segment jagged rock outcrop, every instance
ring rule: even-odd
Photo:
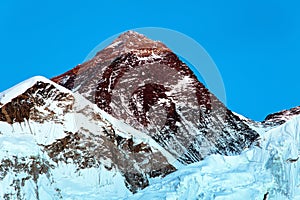
[[[296,116],[300,114],[300,107],[298,106],[287,110],[283,110],[278,112],[267,115],[267,116],[262,123],[266,125],[273,126],[277,126],[283,124],[287,121]]]

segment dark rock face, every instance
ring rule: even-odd
[[[153,152],[151,148],[147,144],[143,143],[135,144],[132,139],[123,138],[114,134],[114,130],[108,128],[104,130],[107,135],[95,135],[87,130],[82,130],[76,133],[67,132],[67,136],[49,145],[43,147],[53,161],[57,163],[62,162],[67,163],[69,159],[78,166],[78,170],[87,168],[98,167],[101,163],[107,170],[118,169],[125,178],[126,185],[133,193],[148,186],[149,184],[148,177],[156,177],[160,176],[162,177],[176,170],[159,152]],[[112,162],[105,163],[104,160],[109,160]],[[144,160],[150,160],[147,162]]]
[[[109,46],[100,52],[91,60],[76,67],[72,70],[52,79],[55,82],[74,91],[77,91],[100,108],[137,129],[143,131],[149,135],[183,163],[190,163],[198,161],[210,154],[217,153],[228,155],[240,153],[244,148],[248,147],[259,135],[251,129],[228,109],[198,81],[196,77],[186,64],[182,63],[173,52],[160,42],[150,40],[144,36],[134,32],[128,32],[121,35]]]
[[[60,102],[67,102],[67,104],[62,106],[64,112],[68,112],[71,108],[74,100],[73,96],[67,93],[63,93],[56,88],[52,84],[39,81],[31,87],[27,89],[24,93],[14,98],[8,103],[2,106],[0,112],[0,121],[4,121],[12,124],[16,122],[20,123],[26,120],[31,119],[35,121],[39,121],[41,123],[45,121],[56,121],[55,115],[55,111],[47,108],[50,104],[57,103],[59,108]],[[39,112],[36,108],[42,106],[46,106],[47,114]]]
[[[292,108],[288,110],[285,110],[274,113],[268,115],[262,123],[266,125],[274,126],[283,124],[284,123],[293,117],[300,114],[300,107],[298,106],[293,108]]]
[[[8,193],[3,196],[3,199],[25,199],[24,194],[22,194],[22,188],[28,180],[33,180],[33,181],[36,185],[35,191],[36,199],[40,199],[39,193],[37,192],[38,188],[38,187],[37,183],[40,176],[44,174],[48,177],[50,177],[50,169],[54,167],[46,160],[39,157],[37,157],[33,156],[29,158],[25,157],[18,157],[16,156],[12,159],[8,158],[0,160],[1,165],[0,166],[0,181],[1,181],[7,176],[10,171],[12,171],[15,173],[21,174],[24,173],[28,175],[26,176],[21,179],[18,177],[14,177],[16,178],[12,180],[12,185],[11,185],[14,189],[15,190],[10,193]]]

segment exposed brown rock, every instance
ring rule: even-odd
[[[91,60],[78,66],[66,73],[52,79],[59,84],[67,88],[76,90],[100,108],[111,114],[118,119],[122,120],[137,129],[145,132],[171,152],[182,156],[178,159],[184,163],[195,162],[212,153],[220,153],[226,155],[236,154],[249,147],[259,135],[251,129],[222,104],[214,95],[209,92],[203,84],[199,82],[193,72],[173,52],[160,42],[153,41],[137,33],[128,32],[121,35],[110,45],[101,51]],[[186,79],[190,81],[183,90],[173,90],[178,82]],[[185,104],[182,108],[181,104]]]
[[[166,159],[163,155],[158,152],[152,152],[151,148],[145,143],[134,144],[133,140],[120,137],[115,135],[112,129],[105,129],[106,137],[104,136],[93,135],[92,133],[86,134],[84,130],[75,134],[71,133],[67,133],[67,136],[58,140],[52,144],[44,147],[46,151],[54,162],[63,162],[68,163],[69,160],[78,165],[78,170],[86,168],[97,167],[101,164],[105,166],[106,169],[113,170],[119,169],[126,179],[126,185],[132,192],[136,192],[137,190],[145,188],[149,184],[147,174],[151,177],[164,176],[176,170]],[[108,165],[103,160],[110,161]],[[146,160],[150,160],[147,162],[143,162]]]
[[[38,179],[42,174],[46,174],[49,178],[50,176],[50,169],[54,167],[48,161],[41,158],[37,156],[33,156],[29,158],[21,157],[14,156],[13,159],[9,158],[3,159],[0,162],[0,180],[2,180],[7,176],[8,172],[12,171],[17,174],[25,173],[29,175],[28,176],[19,180],[16,176],[12,181],[12,186],[14,187],[14,191],[10,194],[6,194],[2,197],[5,199],[24,199],[23,193],[21,188],[24,187],[26,181],[32,180],[37,184]],[[36,187],[36,199],[39,199],[39,195]]]
[[[274,113],[270,114],[266,117],[262,123],[265,125],[280,125],[284,123],[295,116],[296,116],[300,114],[300,106],[298,106],[293,108],[292,108],[288,110],[284,110]]]
[[[29,119],[42,123],[44,121],[48,121],[52,120],[55,121],[55,111],[50,110],[46,106],[45,110],[49,112],[46,116],[45,113],[40,113],[36,108],[49,104],[46,100],[52,100],[52,103],[57,102],[57,106],[63,106],[65,112],[72,109],[73,98],[71,94],[64,93],[60,91],[52,85],[48,83],[41,82],[39,81],[30,88],[26,90],[23,94],[21,94],[14,98],[9,102],[1,107],[0,117],[0,121],[4,121],[10,124],[17,122],[19,123]],[[62,101],[70,102],[67,106],[66,104],[62,105],[59,102]]]

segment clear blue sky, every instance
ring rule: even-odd
[[[23,80],[35,75],[42,75],[49,78],[62,73],[82,62],[87,54],[98,44],[110,36],[129,29],[151,26],[168,28],[179,31],[195,39],[206,49],[218,67],[225,83],[228,107],[234,111],[256,120],[261,120],[269,113],[300,105],[300,11],[300,1],[261,1],[257,0],[231,1],[188,1],[161,1],[94,1],[90,0],[80,1],[29,1],[1,0],[0,5],[0,49],[1,69],[0,92]]]

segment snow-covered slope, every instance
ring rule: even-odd
[[[174,158],[150,137],[119,121],[101,110],[96,106],[78,94],[75,94],[43,77],[34,77],[3,93],[1,101],[5,103],[0,108],[0,197],[6,199],[60,199],[58,198],[85,199],[118,199],[147,186],[151,177],[160,177],[172,172],[179,166]],[[103,196],[105,194],[110,196]]]
[[[162,180],[153,181],[149,187],[139,193],[132,196],[131,199],[197,199],[207,199],[230,200],[251,199],[263,200],[267,199],[292,200],[300,199],[300,164],[298,160],[300,153],[300,115],[284,124],[265,133],[261,138],[256,145],[244,151],[241,155],[233,156],[212,155],[200,162],[189,165],[169,175]]]
[[[13,136],[0,135],[0,158],[1,162],[0,169],[0,199],[24,199],[29,200],[46,199],[119,199],[131,193],[124,183],[125,179],[118,170],[107,170],[103,164],[96,167],[82,169],[78,170],[78,166],[70,159],[67,163],[63,161],[57,163],[53,161],[45,151],[35,141],[34,135],[26,134],[17,134]]]

